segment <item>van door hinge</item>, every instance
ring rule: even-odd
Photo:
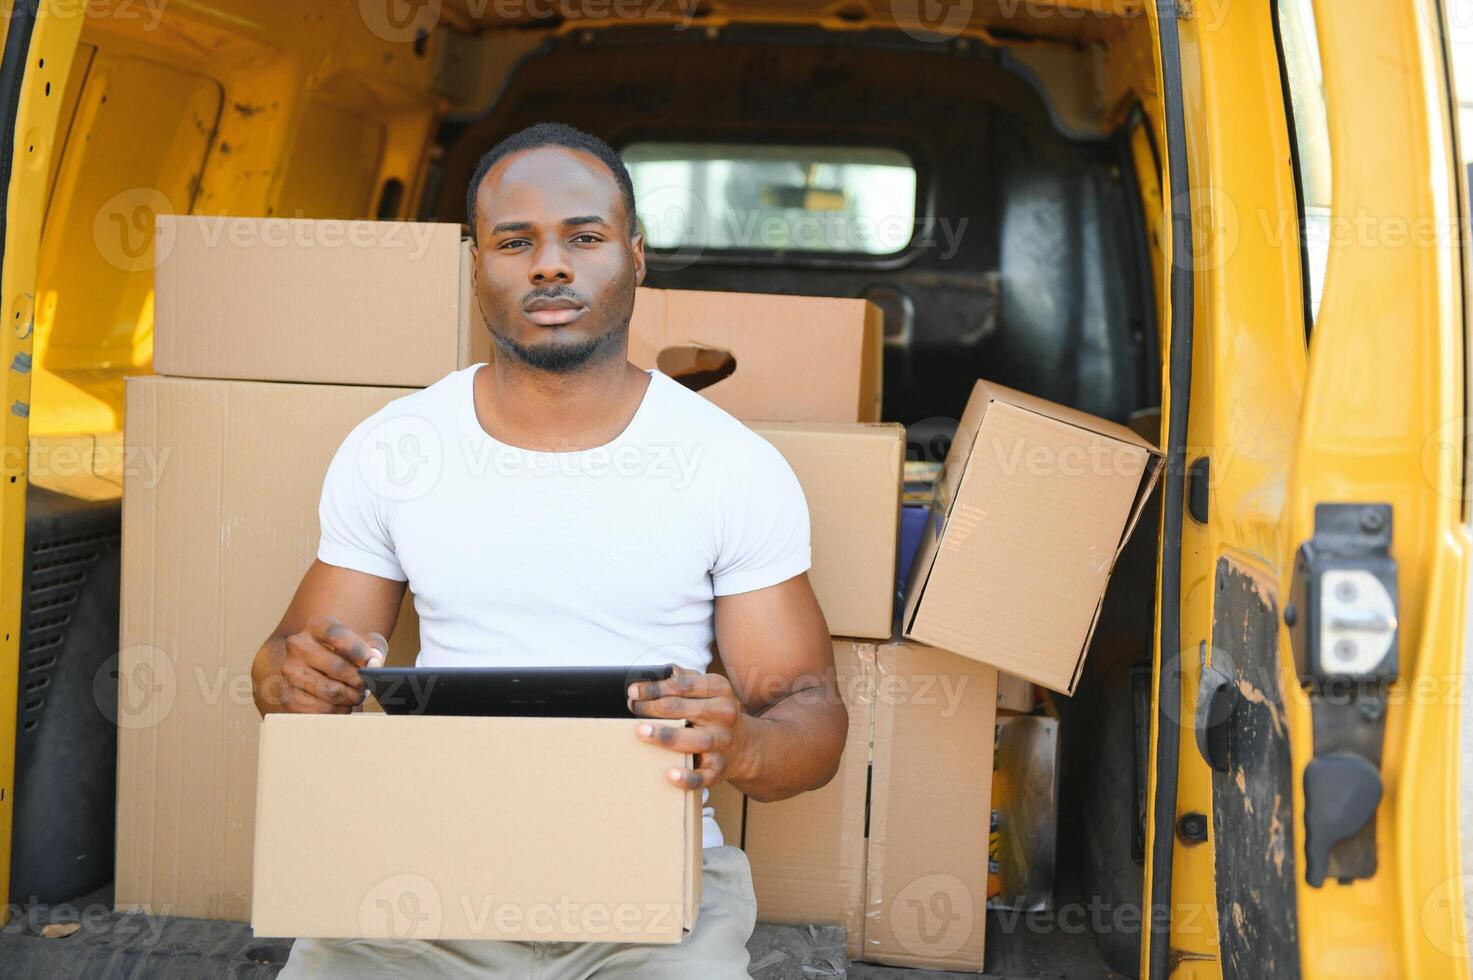
[[[1310,696],[1314,755],[1304,771],[1306,880],[1316,888],[1332,877],[1343,883],[1371,877],[1376,873],[1375,812],[1383,793],[1380,771],[1388,689],[1399,673],[1397,566],[1390,554],[1393,513],[1389,504],[1316,504],[1313,538],[1301,545],[1296,557],[1290,601],[1284,612],[1300,681]]]

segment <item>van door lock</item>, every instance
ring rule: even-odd
[[[1388,689],[1399,674],[1397,564],[1391,556],[1392,510],[1388,504],[1316,504],[1314,534],[1297,552],[1289,603],[1284,612],[1299,678],[1310,698],[1314,755],[1304,771],[1306,879],[1317,888],[1330,876],[1343,883],[1373,876],[1376,870],[1375,812],[1383,793],[1380,771]]]

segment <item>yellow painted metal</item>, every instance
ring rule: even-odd
[[[1458,864],[1458,702],[1446,688],[1465,666],[1460,632],[1466,562],[1461,547],[1465,337],[1458,181],[1439,8],[1434,0],[1352,5],[1315,0],[1328,109],[1334,222],[1322,304],[1312,341],[1297,443],[1291,465],[1278,562],[1287,569],[1294,545],[1311,535],[1315,501],[1370,500],[1391,502],[1395,515],[1393,554],[1399,565],[1401,679],[1389,710],[1382,775],[1387,791],[1377,815],[1380,869],[1372,880],[1315,889],[1300,885],[1302,957],[1306,976],[1467,976],[1466,948],[1450,943],[1451,919],[1463,911]],[[1301,772],[1310,751],[1308,709],[1300,698],[1289,703],[1295,770]],[[1438,895],[1457,893],[1453,911],[1427,912]],[[1301,783],[1296,780],[1295,812],[1302,813]],[[1428,684],[1437,694],[1411,697]]]
[[[7,191],[3,273],[0,277],[4,322],[0,354],[0,416],[3,420],[5,454],[0,486],[0,923],[8,916],[20,623],[31,380],[30,363],[35,310],[35,283],[46,186],[62,99],[62,92],[84,18],[78,5],[43,2],[31,39],[17,113],[11,182]]]
[[[1457,181],[1436,5],[1428,0],[1366,5],[1317,3],[1334,172],[1332,247],[1318,327],[1307,352],[1297,242],[1297,211],[1269,3],[1223,5],[1216,20],[1180,20],[1194,223],[1194,370],[1187,458],[1205,454],[1212,459],[1210,523],[1183,527],[1182,651],[1163,651],[1167,668],[1180,667],[1183,709],[1178,812],[1211,812],[1211,784],[1188,727],[1201,669],[1197,643],[1211,639],[1214,564],[1227,555],[1255,570],[1283,608],[1296,547],[1312,533],[1313,504],[1325,501],[1390,501],[1396,512],[1395,554],[1401,569],[1403,680],[1388,716],[1384,802],[1379,815],[1380,873],[1370,881],[1311,889],[1303,882],[1302,772],[1312,750],[1309,713],[1295,673],[1286,629],[1280,636],[1280,678],[1292,747],[1295,881],[1302,971],[1306,977],[1466,976],[1467,967],[1458,843],[1458,705],[1452,681],[1462,677],[1468,548],[1461,521],[1464,361]],[[1233,909],[1216,909],[1211,849],[1176,844],[1171,942],[1176,976],[1218,976],[1216,924],[1231,928]]]
[[[75,68],[55,83],[66,109],[58,137],[64,146],[53,171],[37,283],[33,431],[48,434],[113,430],[121,424],[123,375],[148,371],[152,348],[153,216],[158,212],[357,218],[375,216],[378,190],[392,177],[406,189],[394,217],[413,214],[436,116],[445,102],[431,91],[436,44],[416,48],[393,34],[377,33],[355,4],[332,0],[264,4],[247,0],[178,0],[163,8],[117,5],[135,15],[85,17]]]

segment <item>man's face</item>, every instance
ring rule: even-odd
[[[512,153],[492,166],[477,192],[477,224],[473,254],[478,304],[500,351],[542,371],[571,372],[614,356],[623,357],[636,286],[644,280],[642,237],[630,234],[631,222],[617,180],[597,157],[577,150],[550,146]]]

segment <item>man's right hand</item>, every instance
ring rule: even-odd
[[[388,649],[387,641],[378,633],[357,634],[332,616],[316,615],[309,618],[304,629],[288,636],[285,641],[285,657],[280,666],[281,700],[278,710],[297,713],[346,713],[365,699],[365,688],[358,674],[358,667],[378,667],[383,665]]]

